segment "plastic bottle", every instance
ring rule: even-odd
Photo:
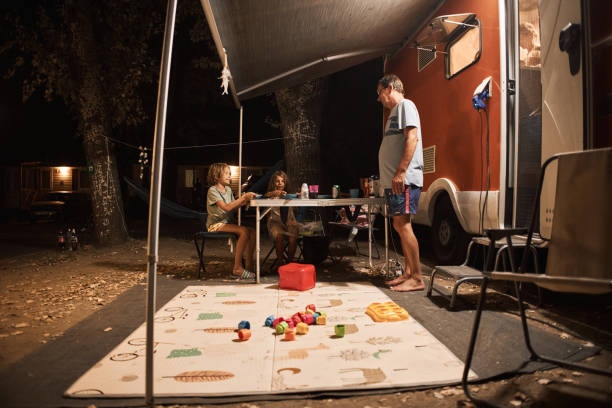
[[[380,196],[379,185],[380,185],[379,176],[375,175],[374,177],[373,175],[373,183],[372,190],[374,194],[375,198],[376,197]]]
[[[301,198],[304,199],[308,199],[309,197],[309,189],[307,183],[303,183],[301,187]]]

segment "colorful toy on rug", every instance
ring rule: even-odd
[[[289,327],[288,323],[286,321],[282,321],[276,325],[276,333],[279,334],[284,334],[284,333]]]
[[[241,341],[244,341],[248,340],[251,336],[251,331],[248,329],[241,329],[239,330],[238,331],[238,336]]]
[[[316,281],[316,274],[314,265],[309,264],[289,263],[278,268],[279,276],[279,288],[283,289],[303,291],[314,288]]]
[[[284,319],[283,317],[279,317],[279,318],[274,319],[272,323],[272,326],[275,330],[277,326],[277,325],[282,322],[284,321]]]
[[[285,332],[285,338],[284,336],[285,341],[294,341],[296,338],[295,328],[287,328]]]
[[[296,325],[296,328],[297,334],[303,335],[308,333],[309,329],[309,326],[305,323],[301,322]]]
[[[339,324],[334,327],[335,335],[337,337],[344,337],[346,329],[344,324]]]
[[[242,320],[238,325],[238,330],[245,329],[249,329],[250,331],[250,322],[245,320]]]
[[[318,325],[326,325],[326,313],[322,311],[316,311],[316,307],[314,304],[310,304],[305,307],[305,312],[300,311],[293,314],[290,318],[278,317],[276,318],[272,315],[267,317],[264,324],[268,327],[274,328],[277,335],[286,334],[285,339],[289,341],[291,340],[295,340],[295,334],[303,335],[308,333],[309,329],[309,325],[317,324]],[[246,321],[242,321],[239,325],[239,329],[244,328],[240,326],[249,323]],[[245,327],[250,329],[250,323],[249,327]]]
[[[389,322],[407,320],[409,319],[409,315],[407,311],[392,301],[382,303],[376,302],[369,305],[366,310],[366,314],[372,318],[376,322]]]

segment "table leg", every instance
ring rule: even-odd
[[[256,283],[260,283],[260,207],[256,205]]]
[[[369,267],[373,269],[372,258],[372,228],[371,215],[371,211],[372,203],[369,203],[368,206],[367,221],[368,219],[368,228],[369,248],[369,253],[368,251],[369,257]]]

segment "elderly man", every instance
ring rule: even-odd
[[[379,80],[377,90],[379,102],[390,111],[386,124],[383,138],[379,151],[379,164],[380,180],[389,208],[389,213],[393,218],[393,225],[400,237],[406,267],[404,275],[385,283],[393,290],[402,292],[424,290],[424,283],[422,279],[418,242],[413,231],[411,221],[411,215],[416,213],[423,182],[423,159],[421,129],[419,115],[415,104],[404,97],[403,83],[395,74],[388,74]]]

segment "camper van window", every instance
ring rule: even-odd
[[[457,31],[457,35],[449,41],[446,49],[445,62],[446,79],[450,79],[477,62],[481,54],[482,39],[480,22],[477,18],[466,22],[472,25],[476,25],[476,27],[469,27],[467,26],[463,29]]]

